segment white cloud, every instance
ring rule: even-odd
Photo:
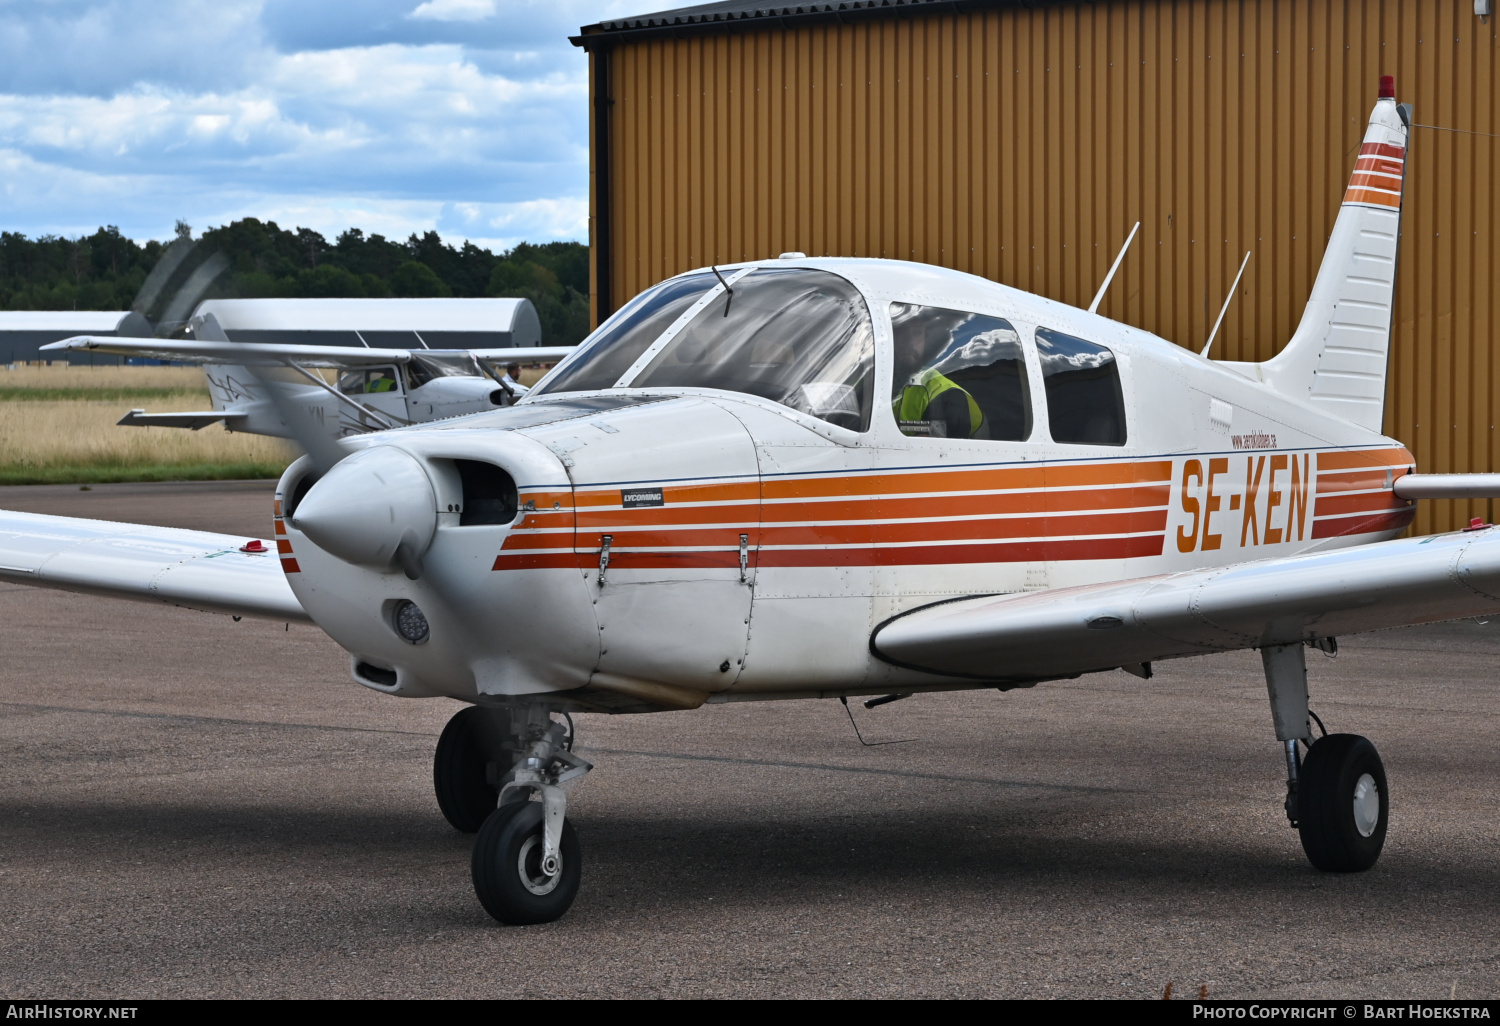
[[[524,239],[587,238],[587,67],[583,53],[567,45],[566,34],[623,4],[621,0],[471,0],[371,0],[370,18],[350,18],[346,7],[319,0],[83,0],[35,5],[0,2],[8,20],[0,23],[0,230],[76,235],[110,223],[136,238],[166,237],[179,216],[199,229],[249,216],[333,234],[351,226],[397,238],[435,228],[446,237],[506,247]],[[433,19],[502,16],[472,28]],[[287,35],[298,23],[307,26],[302,39]]]
[[[449,205],[436,225],[442,235],[466,238],[478,245],[498,251],[511,248],[519,242],[564,239],[588,241],[588,200],[586,195],[493,204],[457,203]]]
[[[496,12],[495,0],[427,0],[408,15],[411,19],[456,22],[469,22],[480,21],[493,16]]]

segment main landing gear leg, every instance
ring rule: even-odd
[[[562,916],[573,903],[581,878],[580,853],[576,833],[566,818],[566,790],[593,767],[570,751],[571,741],[563,725],[552,721],[548,708],[537,705],[515,710],[511,719],[513,737],[524,754],[499,792],[499,805],[481,826],[472,855],[472,875],[476,895],[488,913],[500,922],[516,925],[550,922]]]
[[[1287,817],[1298,831],[1306,854],[1316,869],[1337,872],[1363,871],[1374,865],[1383,847],[1388,821],[1388,794],[1383,765],[1371,741],[1353,734],[1324,735],[1313,744],[1310,731],[1304,645],[1269,646],[1261,650],[1277,738],[1284,747],[1288,770]],[[1298,760],[1298,740],[1308,745],[1307,757]]]

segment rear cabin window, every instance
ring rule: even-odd
[[[1055,442],[1119,446],[1126,444],[1126,421],[1117,361],[1113,352],[1105,347],[1049,328],[1037,328],[1036,337],[1047,401],[1051,435]]]
[[[1021,441],[1031,437],[1032,416],[1025,362],[1020,336],[1008,321],[998,317],[911,304],[893,303],[890,308],[895,356],[892,409],[903,435]]]
[[[532,391],[532,395],[611,389],[648,347],[695,302],[719,281],[713,273],[701,273],[671,280],[643,293],[579,347],[579,352],[546,381]]]

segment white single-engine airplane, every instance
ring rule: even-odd
[[[1388,786],[1379,755],[1364,737],[1310,731],[1304,653],[1343,634],[1500,611],[1500,532],[1487,529],[1397,541],[1419,498],[1500,494],[1500,475],[1417,476],[1409,451],[1381,433],[1408,117],[1385,78],[1302,323],[1278,357],[1261,364],[1212,362],[1146,332],[960,272],[889,260],[780,258],[690,272],[649,289],[614,315],[514,408],[324,443],[314,440],[278,483],[272,554],[234,537],[13,513],[0,514],[0,572],[6,579],[246,615],[311,619],[349,652],[355,681],[396,697],[448,696],[472,704],[451,719],[436,747],[438,805],[456,829],[478,832],[471,868],[479,901],[505,923],[553,921],[573,903],[582,867],[565,794],[589,769],[556,715],[572,711],[649,712],[720,702],[1023,687],[1120,667],[1147,678],[1154,660],[1257,647],[1289,776],[1286,809],[1314,866],[1330,871],[1362,871],[1377,861],[1387,830]]]
[[[539,346],[540,326],[533,306],[525,299],[338,299],[330,300],[208,300],[181,327],[183,338],[78,336],[40,347],[45,352],[94,352],[201,364],[204,368],[212,409],[161,414],[132,409],[119,422],[122,426],[200,428],[221,421],[231,431],[291,438],[309,429],[336,438],[508,407],[525,396],[527,389],[494,365],[559,361],[573,352],[574,346]],[[513,346],[496,348],[427,348],[427,342],[497,335],[515,340]],[[286,342],[285,336],[355,336],[364,346]],[[424,346],[419,349],[370,346],[370,339],[407,338]],[[330,367],[339,373],[332,384],[313,371]],[[267,379],[281,381],[279,400],[269,394]],[[477,330],[503,324],[509,331]]]

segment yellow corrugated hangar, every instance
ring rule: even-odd
[[[960,269],[1074,305],[1086,306],[1134,222],[1142,225],[1100,312],[1192,348],[1202,348],[1246,251],[1252,253],[1213,350],[1220,359],[1265,361],[1289,338],[1301,315],[1356,157],[1379,75],[1395,75],[1398,98],[1415,108],[1408,164],[1386,426],[1429,472],[1499,471],[1499,212],[1494,181],[1500,99],[1493,0],[1277,0],[1057,3],[992,0],[862,0],[775,7],[734,0],[587,25],[573,41],[590,53],[593,298],[596,322],[642,289],[690,268],[783,253],[910,259]],[[1489,500],[1422,503],[1415,531],[1448,530],[1496,513]]]

